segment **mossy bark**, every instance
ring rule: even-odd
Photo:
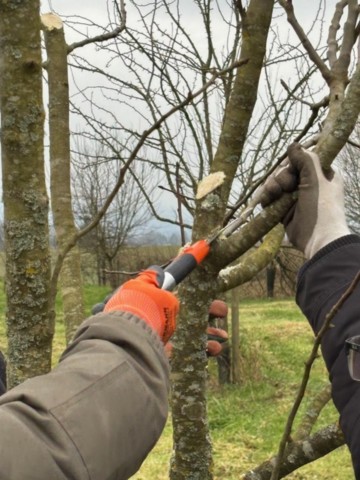
[[[174,453],[172,461],[170,476],[172,480],[192,479],[207,480],[213,478],[212,467],[212,451],[206,411],[206,398],[207,360],[205,350],[206,338],[207,314],[210,302],[216,295],[216,279],[219,269],[211,259],[194,272],[179,290],[181,301],[181,312],[175,337],[172,364],[172,406],[174,433]],[[248,63],[238,70],[233,90],[227,106],[218,148],[211,166],[211,172],[225,172],[225,181],[221,186],[198,203],[194,220],[193,239],[203,238],[219,225],[224,215],[231,187],[241,156],[257,97],[257,90],[266,50],[267,38],[272,16],[274,1],[264,0],[251,0],[243,21],[243,31],[240,57],[249,59]]]
[[[322,165],[326,169],[330,168],[331,163],[345,145],[353,130],[358,120],[360,109],[360,62],[356,68],[346,92],[345,98],[341,97],[341,105],[336,111],[336,115],[330,118],[333,121],[327,121],[328,129],[323,131],[315,148],[321,160]],[[335,98],[331,97],[332,102],[337,104],[340,102]]]
[[[48,199],[45,186],[43,136],[44,111],[42,101],[42,66],[40,42],[40,18],[39,14],[40,2],[36,0],[0,0],[0,55],[1,135],[4,212],[5,234],[7,311],[6,318],[8,331],[9,387],[13,386],[34,375],[47,372],[51,365],[51,349],[53,334],[53,326],[48,314],[48,294],[50,274],[48,235]]]
[[[282,241],[284,237],[284,228],[280,223],[264,237],[264,240],[260,246],[249,253],[231,266],[220,272],[217,282],[218,290],[225,291],[232,289],[249,281],[256,276],[256,274],[270,264],[275,257],[281,246]]]
[[[49,102],[50,161],[51,187],[51,202],[58,250],[62,251],[73,239],[77,232],[73,216],[70,174],[71,170],[70,149],[69,104],[68,68],[67,61],[67,45],[65,41],[63,26],[60,18],[52,14],[42,15],[42,19],[47,55],[46,69],[48,74]],[[63,261],[60,277],[61,292],[63,304],[65,331],[67,342],[71,341],[77,328],[84,318],[84,305],[82,289],[82,281],[80,251],[78,246],[74,246],[67,254]]]

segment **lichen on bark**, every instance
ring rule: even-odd
[[[68,49],[65,39],[62,21],[57,15],[49,13],[41,17],[44,32],[47,55],[47,67],[49,95],[50,164],[52,208],[57,245],[60,252],[65,251],[69,243],[72,243],[77,231],[73,217],[70,173],[71,169],[70,150],[70,144],[69,107],[70,109],[67,54]],[[63,261],[60,276],[60,289],[63,302],[65,333],[67,344],[71,341],[77,328],[84,318],[84,311],[80,251],[76,244],[66,255]],[[53,309],[58,278],[53,275],[50,299],[51,307]]]
[[[219,267],[212,254],[208,261],[194,272],[179,290],[182,305],[174,345],[172,364],[172,403],[174,434],[174,453],[170,474],[172,480],[198,479],[209,480],[213,478],[211,441],[209,432],[206,409],[206,330],[209,304],[216,295],[216,280]],[[219,187],[207,196],[197,201],[193,230],[193,240],[204,238],[218,227],[224,215],[230,191],[246,139],[248,129],[257,98],[257,88],[263,64],[274,2],[266,0],[251,0],[243,20],[243,32],[240,59],[248,58],[248,63],[237,71],[234,87],[226,110],[217,151],[211,165],[211,173],[224,172],[225,178]],[[199,414],[196,419],[192,413],[195,405]],[[218,249],[217,252],[221,258],[223,252]]]
[[[10,0],[0,2],[0,83],[2,132],[1,136],[5,237],[7,310],[6,317],[8,331],[9,385],[12,386],[33,375],[47,372],[51,366],[51,348],[53,329],[48,313],[48,290],[50,271],[48,236],[48,200],[45,185],[43,138],[44,111],[42,101],[42,66],[40,39],[39,1],[28,0],[21,2]]]

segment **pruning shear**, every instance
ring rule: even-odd
[[[227,225],[205,239],[200,240],[184,248],[182,252],[164,269],[164,280],[161,287],[162,289],[171,291],[205,259],[210,252],[212,243],[220,237],[227,238],[241,226],[245,223],[254,210],[257,205],[262,201],[263,189],[259,187],[252,200],[239,216]]]

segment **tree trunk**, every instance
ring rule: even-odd
[[[49,96],[50,163],[51,177],[51,202],[58,250],[62,250],[72,240],[76,233],[76,229],[73,216],[70,175],[71,166],[70,155],[69,102],[67,50],[62,22],[60,18],[53,14],[46,14],[41,17],[44,31],[47,56],[46,70],[48,74]],[[70,342],[77,328],[84,318],[84,304],[83,300],[80,252],[79,248],[76,244],[64,258],[60,276],[60,281],[63,306],[66,341]]]
[[[42,101],[42,64],[40,42],[40,0],[0,0],[0,63],[1,125],[3,189],[5,225],[6,284],[7,306],[6,318],[8,329],[9,387],[14,386],[29,377],[49,371],[51,364],[51,350],[54,327],[48,313],[48,299],[50,274],[48,216],[48,199],[45,186],[43,136],[44,111]]]
[[[267,297],[269,298],[273,298],[274,296],[274,292],[276,273],[276,266],[275,268],[274,262],[270,262],[266,269],[266,277],[267,293]]]
[[[181,286],[179,291],[182,302],[182,311],[179,318],[172,359],[172,406],[174,433],[174,453],[170,474],[171,480],[194,479],[208,480],[213,478],[212,469],[212,450],[206,412],[206,370],[207,362],[205,353],[207,316],[210,301],[216,297],[216,279],[218,272],[212,267],[210,261],[201,266]],[[267,0],[251,0],[244,19],[242,44],[240,58],[250,60],[244,67],[238,70],[234,88],[227,106],[219,145],[211,168],[212,172],[221,171],[225,173],[225,180],[221,186],[198,203],[194,220],[193,239],[204,238],[213,229],[217,227],[224,216],[230,190],[239,162],[257,97],[258,84],[263,64],[274,2]]]

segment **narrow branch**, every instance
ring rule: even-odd
[[[168,188],[162,185],[158,185],[158,188],[164,191],[166,191],[175,195],[176,197],[177,193],[172,190],[174,189]],[[181,194],[178,195],[183,199],[190,200],[188,201],[192,201],[195,199],[181,193]]]
[[[124,0],[119,0],[120,4],[118,8],[120,20],[119,26],[110,32],[105,33],[91,38],[88,38],[82,41],[73,43],[67,47],[67,54],[71,53],[75,49],[85,46],[89,44],[103,42],[117,37],[121,32],[125,30],[126,24],[127,13],[125,8],[125,4]]]
[[[288,22],[290,23],[298,37],[308,54],[310,58],[319,69],[325,81],[329,84],[331,77],[331,73],[330,71],[315,49],[306,35],[304,31],[301,26],[296,19],[293,6],[292,1],[288,0],[279,0],[280,5],[283,7],[287,15]]]
[[[309,436],[311,432],[313,427],[317,420],[322,410],[325,406],[331,399],[331,386],[329,382],[319,393],[311,400],[310,405],[307,409],[296,431],[292,436],[293,440],[297,441],[304,440]]]
[[[340,111],[337,114],[336,118],[329,120],[329,124],[330,130],[322,133],[315,149],[319,156],[324,169],[328,169],[335,158],[346,143],[354,128],[358,119],[360,108],[360,64],[358,64],[353,74],[349,85],[346,91],[346,96],[342,102]]]
[[[176,168],[176,195],[177,203],[178,219],[180,227],[181,243],[182,246],[184,246],[186,242],[185,228],[183,220],[182,206],[182,202],[181,197],[182,197],[181,184],[181,179],[180,175],[179,170],[180,167],[178,162],[177,161]]]
[[[341,429],[337,423],[321,429],[313,435],[302,441],[290,443],[286,450],[285,457],[280,469],[279,478],[283,478],[299,468],[316,460],[322,457],[343,445],[344,445],[344,438]],[[274,461],[273,457],[260,465],[243,476],[241,480],[270,480]]]
[[[338,45],[336,36],[338,31],[340,27],[340,21],[345,7],[348,3],[348,0],[341,0],[336,4],[335,11],[330,24],[327,42],[328,44],[328,59],[331,69],[335,64],[337,59]]]
[[[323,98],[323,99],[316,103],[311,103],[296,95],[293,92],[289,87],[284,80],[281,79],[280,82],[283,87],[292,98],[303,104],[308,106],[310,109],[314,111],[315,110],[317,111],[322,107],[326,108],[329,104],[329,100],[330,100],[328,95]]]
[[[305,364],[304,375],[294,403],[289,415],[282,438],[280,442],[278,453],[270,480],[277,480],[279,479],[281,463],[283,462],[286,446],[289,440],[293,424],[295,417],[303,398],[309,378],[311,369],[314,362],[318,355],[318,351],[324,334],[330,326],[331,322],[337,313],[342,307],[345,302],[353,292],[360,279],[360,270],[354,278],[351,284],[326,316],[323,324],[315,339],[311,353]]]
[[[125,175],[149,136],[161,126],[169,117],[189,104],[206,90],[214,84],[217,79],[231,70],[240,67],[248,62],[248,58],[236,62],[224,70],[218,71],[212,71],[212,77],[200,88],[194,92],[190,92],[184,100],[177,105],[171,108],[156,121],[155,121],[151,127],[143,132],[127,160],[122,167],[117,181],[112,191],[92,221],[85,227],[81,230],[77,232],[64,249],[59,253],[54,266],[51,282],[55,286],[59,275],[63,261],[67,253],[76,245],[77,241],[93,229],[99,222],[104,215],[118,192],[124,181]]]
[[[243,284],[252,279],[258,273],[264,269],[273,259],[278,252],[284,236],[284,230],[283,225],[279,224],[265,236],[264,240],[258,248],[234,265],[221,270],[217,279],[217,286],[218,290],[224,292]]]
[[[348,14],[346,22],[344,23],[343,34],[343,38],[337,63],[338,68],[340,72],[344,75],[346,75],[350,63],[351,55],[351,51],[354,45],[356,39],[355,32],[359,9],[357,0],[347,0],[346,2],[348,10]]]
[[[286,153],[284,153],[278,157],[276,162],[272,166],[262,177],[255,182],[252,183],[252,185],[247,194],[240,197],[239,201],[234,204],[226,215],[224,222],[224,226],[229,222],[239,208],[243,205],[245,205],[252,195],[263,185],[266,180],[280,165],[284,161],[286,157]],[[293,142],[298,142],[302,139],[309,127],[310,122],[315,116],[312,114],[303,130],[294,138]],[[315,135],[305,142],[302,143],[303,148],[307,149],[317,144],[318,139],[318,135]]]
[[[209,260],[217,271],[219,271],[227,266],[250,249],[259,241],[274,227],[280,222],[284,215],[292,206],[296,199],[296,194],[284,193],[280,199],[275,201],[264,209],[249,222],[243,225],[238,231],[233,233],[227,238],[219,238],[212,244],[212,248],[209,256]]]

